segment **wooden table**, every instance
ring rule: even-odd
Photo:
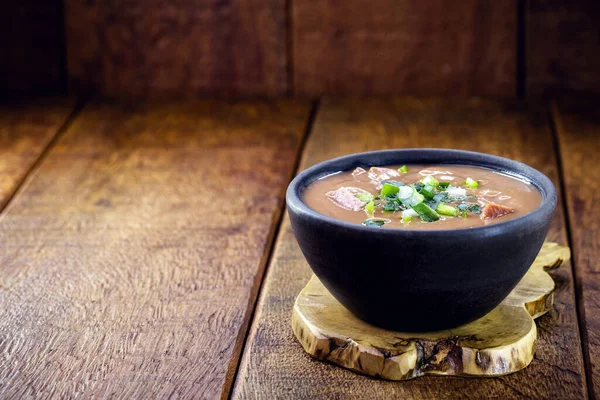
[[[0,398],[38,397],[199,398],[273,399],[278,398],[538,398],[573,399],[600,397],[600,238],[600,107],[593,100],[577,99],[533,103],[398,98],[324,99],[314,103],[292,100],[271,101],[118,102],[53,99],[0,106]],[[524,161],[547,174],[557,185],[561,198],[548,239],[572,246],[573,262],[553,273],[557,286],[554,311],[538,320],[539,338],[535,359],[524,371],[500,378],[484,379],[427,377],[405,382],[387,382],[361,376],[327,363],[315,361],[305,354],[291,332],[290,317],[294,299],[311,274],[296,244],[284,210],[284,190],[294,173],[327,158],[360,151],[404,147],[445,147],[480,151]]]

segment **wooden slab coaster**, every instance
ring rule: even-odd
[[[528,272],[518,285],[500,305],[481,319],[451,330],[426,333],[404,333],[386,330],[370,325],[354,316],[335,299],[314,275],[298,296],[293,309],[292,322],[293,331],[307,353],[318,359],[326,360],[360,373],[391,380],[406,380],[425,375],[482,376],[497,376],[512,373],[524,368],[532,362],[537,334],[534,319],[549,311],[553,304],[554,281],[546,270],[557,268],[571,256],[569,248],[546,242]]]

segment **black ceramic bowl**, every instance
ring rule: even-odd
[[[301,172],[289,185],[286,196],[288,210],[295,235],[302,251],[312,269],[326,287],[344,306],[361,319],[378,326],[399,331],[412,332],[447,329],[467,323],[485,315],[504,299],[524,275],[539,252],[550,225],[557,201],[556,188],[544,174],[524,164],[504,158],[473,152],[438,149],[406,149],[402,150],[387,150],[355,154],[323,162]],[[518,176],[531,182],[542,194],[542,203],[538,208],[528,214],[499,223],[467,229],[416,230],[368,227],[327,217],[309,208],[302,200],[303,190],[314,181],[335,172],[351,170],[358,167],[416,163],[421,164],[454,164],[480,166]]]

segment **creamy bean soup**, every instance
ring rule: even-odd
[[[496,171],[478,167],[454,165],[405,165],[401,166],[369,167],[329,175],[309,185],[303,194],[303,201],[312,209],[324,215],[345,221],[372,227],[409,229],[445,229],[470,228],[504,221],[524,215],[537,208],[541,203],[541,194],[531,183]]]

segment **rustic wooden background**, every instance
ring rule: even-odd
[[[533,96],[564,91],[600,91],[600,3],[592,0],[563,1],[559,0],[467,0],[460,2],[441,0],[418,2],[406,0],[201,0],[176,1],[156,0],[101,1],[84,0],[26,0],[6,4],[0,16],[0,70],[2,94],[98,94],[108,96],[190,97],[204,95],[239,97],[276,97],[286,95],[317,97],[324,94],[400,94],[458,96],[480,95],[498,97]]]

